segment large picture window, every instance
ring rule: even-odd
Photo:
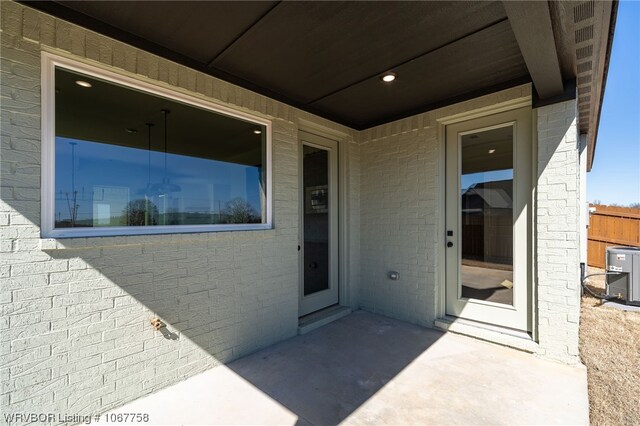
[[[52,169],[47,173],[52,179],[47,188],[47,210],[42,209],[49,225],[42,228],[50,236],[114,235],[247,229],[263,229],[270,226],[268,194],[268,151],[269,122],[224,111],[194,98],[192,104],[187,97],[154,88],[154,93],[122,77],[112,78],[104,71],[82,67],[73,67],[50,60],[49,75],[54,102],[49,102],[50,134],[45,143],[50,143],[43,163]]]

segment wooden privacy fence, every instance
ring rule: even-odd
[[[606,260],[606,248],[610,246],[640,246],[640,209],[632,208],[618,207],[603,205],[589,205],[597,210],[590,215],[588,234],[588,265],[593,267],[604,268]]]

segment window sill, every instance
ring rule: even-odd
[[[142,229],[112,228],[106,229],[86,228],[82,230],[75,229],[71,231],[58,229],[50,232],[40,239],[40,249],[44,251],[92,249],[110,247],[141,246],[160,244],[177,244],[187,242],[198,243],[205,243],[220,238],[230,238],[238,233],[248,232],[254,233],[258,230],[256,237],[266,236],[268,232],[275,228],[270,224],[256,224],[254,225],[232,225],[168,227],[154,227],[154,229]]]

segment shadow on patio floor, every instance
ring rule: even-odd
[[[303,419],[317,425],[337,424],[346,418],[382,388],[441,337],[441,333],[357,310],[356,313],[308,334],[285,342],[231,363],[229,367],[235,372]]]
[[[585,369],[545,361],[525,353],[453,334],[447,334],[361,311],[357,312],[303,336],[297,337],[201,374],[120,408],[112,412],[147,412],[153,424],[289,424],[333,425],[338,423],[359,424],[588,424],[588,407]]]

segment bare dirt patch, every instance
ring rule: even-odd
[[[580,356],[588,371],[588,387],[591,425],[640,425],[640,312],[628,312],[605,306],[597,299],[585,293],[582,298],[581,307],[580,342]],[[604,293],[604,276],[590,278],[588,283],[591,289],[598,293]],[[589,274],[605,271],[589,267]]]

